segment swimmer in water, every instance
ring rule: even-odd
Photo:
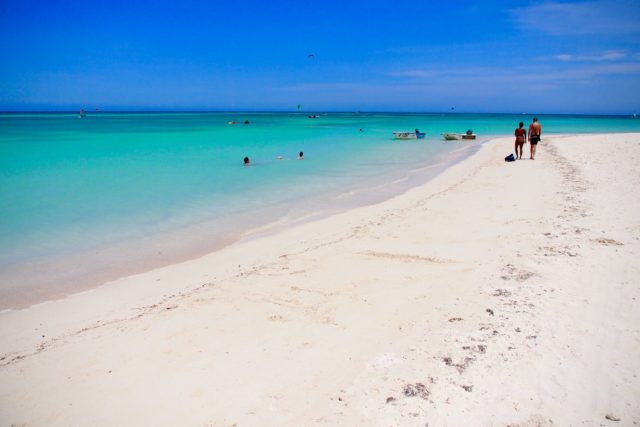
[[[244,166],[248,166],[250,165],[250,161],[249,157],[244,157],[243,162],[244,162]]]
[[[300,160],[304,159],[304,155],[302,151],[298,153],[300,154],[299,155],[298,160]]]

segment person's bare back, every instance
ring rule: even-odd
[[[541,134],[541,126],[539,122],[535,121],[530,125],[529,132],[530,136],[531,134],[540,136]]]

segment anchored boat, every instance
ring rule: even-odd
[[[475,140],[476,138],[476,134],[474,134],[472,130],[468,130],[467,132],[463,134],[453,133],[442,133],[442,137],[443,136],[445,140]]]
[[[393,132],[395,139],[407,140],[410,139],[421,139],[425,138],[426,134],[427,133],[421,132],[417,129],[415,131],[411,132],[399,131]]]
[[[461,140],[462,138],[462,134],[452,133],[442,133],[442,137],[443,136],[445,140]]]

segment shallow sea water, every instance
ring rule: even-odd
[[[38,262],[46,262],[139,242],[163,235],[181,236],[178,244],[183,252],[190,246],[188,233],[180,235],[180,230],[192,230],[201,239],[205,229],[208,243],[199,242],[203,249],[220,246],[239,237],[242,233],[277,221],[281,224],[334,212],[383,199],[427,180],[445,166],[471,153],[480,142],[494,136],[511,135],[518,121],[530,122],[531,115],[447,114],[322,114],[316,119],[307,118],[308,114],[266,113],[99,113],[81,119],[75,114],[0,114],[0,271],[18,271]],[[539,116],[545,133],[640,132],[640,120],[629,117],[593,116]],[[441,132],[464,132],[469,128],[479,135],[479,142],[443,142]],[[394,141],[391,131],[417,129],[428,132],[426,140]],[[249,155],[252,165],[244,168],[242,158]],[[0,296],[3,292],[3,276],[0,272]],[[304,151],[304,160],[297,160],[298,151]],[[164,247],[168,261],[172,249]],[[512,147],[504,147],[506,156]]]

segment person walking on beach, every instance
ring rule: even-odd
[[[522,158],[523,145],[525,144],[527,131],[523,128],[524,124],[523,122],[520,122],[518,128],[516,129],[514,134],[516,138],[515,141],[515,152],[517,160],[521,160]]]
[[[539,122],[537,117],[534,117],[533,122],[529,128],[529,142],[531,146],[530,151],[531,155],[530,159],[534,160],[536,152],[537,145],[541,138],[541,126]]]

